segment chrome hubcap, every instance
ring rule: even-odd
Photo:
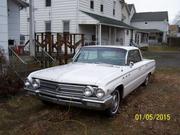
[[[113,103],[112,112],[115,113],[117,112],[119,107],[120,97],[118,92],[115,92],[113,96]]]

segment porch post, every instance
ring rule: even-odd
[[[98,39],[99,41],[98,34],[98,25],[96,25],[95,28],[96,28],[95,33],[96,31],[96,45],[98,45]]]
[[[116,45],[116,41],[117,33],[116,28],[114,28],[114,45]]]
[[[98,33],[99,35],[98,39],[100,40],[98,40],[100,47],[102,44],[102,26],[103,25],[99,24],[99,29]]]
[[[111,34],[112,32],[111,31],[111,27],[109,25],[109,46],[111,43],[111,39],[112,41],[111,36],[112,38]]]
[[[30,3],[29,8],[30,21],[29,32],[29,37],[30,43],[29,41],[30,47],[30,54],[31,56],[35,56],[35,43],[34,38],[35,36],[34,31],[35,33],[34,28],[34,0],[30,0],[29,3]]]

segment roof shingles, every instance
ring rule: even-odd
[[[99,23],[110,25],[112,25],[124,28],[131,29],[137,29],[121,21],[106,17],[91,13],[83,11],[81,11],[93,18],[99,21]]]
[[[150,21],[162,21],[167,20],[168,22],[168,12],[166,11],[162,12],[147,12],[135,13],[131,21],[131,22],[135,22]]]

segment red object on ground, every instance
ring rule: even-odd
[[[19,55],[23,55],[24,53],[24,47],[26,46],[18,46],[18,53]]]

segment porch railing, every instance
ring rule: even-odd
[[[39,44],[38,47],[41,51],[40,50],[40,55],[38,58],[37,56],[35,57],[41,64],[41,68],[45,68],[54,66],[58,65],[58,62],[55,60],[57,59],[55,59],[48,53],[43,49],[45,48],[42,48]]]

